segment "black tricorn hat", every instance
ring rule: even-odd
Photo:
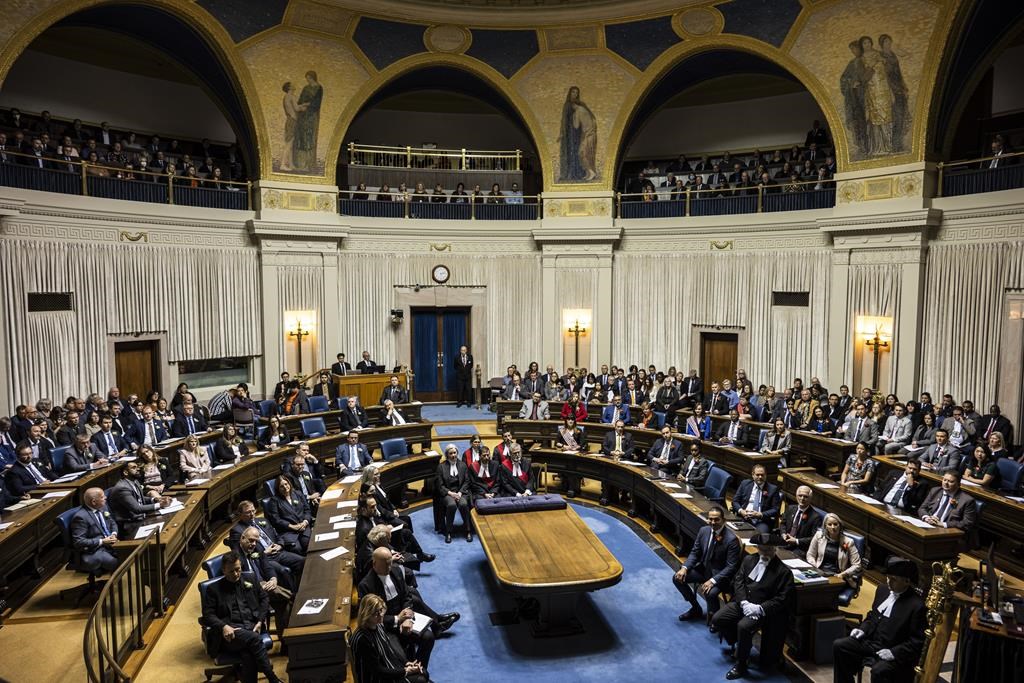
[[[772,546],[779,547],[783,547],[787,545],[781,533],[774,531],[770,533],[763,533],[755,534],[750,540],[750,544],[757,546],[763,546],[768,547]]]
[[[897,556],[890,556],[886,561],[883,571],[886,575],[906,578],[912,582],[916,582],[918,578],[918,570],[916,564],[910,560]]]

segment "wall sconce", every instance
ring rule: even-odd
[[[591,309],[563,309],[563,325],[567,330],[568,334],[574,337],[575,355],[574,366],[579,368],[579,340],[581,336],[585,336],[591,323]]]
[[[891,350],[893,318],[878,317],[858,316],[857,321],[857,335],[864,338],[864,343],[873,353],[872,378],[872,389],[877,391],[879,387],[880,360],[882,352]]]
[[[315,312],[311,311],[285,311],[285,321],[286,336],[295,340],[297,347],[297,374],[301,376],[303,371],[303,367],[302,363],[303,359],[302,348],[303,340],[307,337],[311,336],[315,330]]]
[[[404,311],[401,309],[390,309],[390,320],[393,326],[400,326],[404,319]]]

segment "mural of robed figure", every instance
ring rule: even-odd
[[[599,179],[596,168],[597,126],[596,118],[590,109],[580,98],[580,88],[574,85],[569,88],[563,108],[561,122],[559,182],[572,182],[576,181],[589,182]]]

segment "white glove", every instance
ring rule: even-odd
[[[744,616],[750,618],[756,618],[760,617],[762,611],[759,605],[757,605],[744,601],[741,605]]]
[[[894,656],[890,649],[880,649],[876,654],[879,658],[885,661],[894,661]]]
[[[855,639],[860,639],[866,634],[860,629],[855,628],[851,631],[850,636]]]

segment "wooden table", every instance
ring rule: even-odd
[[[59,489],[50,487],[45,490],[32,490],[32,498],[42,501],[23,508],[12,511],[4,511],[0,519],[0,524],[11,524],[0,531],[0,585],[7,585],[7,577],[27,562],[32,561],[34,572],[38,574],[42,570],[40,558],[44,550],[60,536],[60,530],[56,522],[58,516],[76,506],[75,491],[67,488]],[[47,493],[62,494],[62,496],[42,499]]]
[[[377,374],[348,374],[344,376],[334,376],[338,396],[357,396],[363,407],[377,405],[385,387],[389,386],[391,376],[398,376],[400,386],[407,388],[405,373],[379,373]]]
[[[930,576],[932,561],[946,561],[958,557],[963,531],[951,528],[922,528],[897,518],[894,513],[903,514],[888,506],[869,504],[851,496],[842,488],[830,488],[836,483],[817,473],[811,468],[789,468],[781,470],[783,489],[789,500],[795,500],[796,489],[803,484],[812,488],[812,504],[838,515],[848,527],[863,534],[871,541],[879,544],[896,554],[914,560],[922,570],[921,576]],[[829,488],[821,488],[822,483]]]
[[[321,417],[329,431],[335,431],[338,427],[338,420],[343,411],[338,408],[326,411],[295,415],[279,416],[279,420],[293,438],[303,438],[301,423],[303,419]],[[412,422],[418,422],[422,420],[422,403],[416,402],[396,406],[407,421]],[[376,426],[382,425],[385,414],[384,406],[374,405],[364,406],[369,423]],[[269,421],[269,417],[261,417],[260,422],[266,425]]]
[[[799,430],[790,430],[791,440],[791,450],[808,458],[825,474],[832,469],[842,469],[849,455],[855,452],[857,446],[854,442],[840,439],[822,436],[814,432]]]
[[[615,585],[621,580],[623,567],[572,508],[568,506],[561,510],[552,510],[482,515],[474,509],[470,514],[498,585],[520,598],[536,598],[540,604],[538,620],[531,629],[534,637],[552,637],[585,632],[583,626],[576,616],[576,607],[582,594]]]
[[[962,490],[985,506],[978,516],[978,523],[980,528],[990,533],[996,542],[995,552],[998,565],[1007,569],[1017,576],[1024,576],[1024,503],[1016,501],[997,491],[963,482]],[[897,470],[902,473],[906,462],[904,458],[889,456],[872,456],[881,466],[876,478],[892,470]],[[921,469],[921,477],[935,487],[941,484],[942,476],[934,471]]]

